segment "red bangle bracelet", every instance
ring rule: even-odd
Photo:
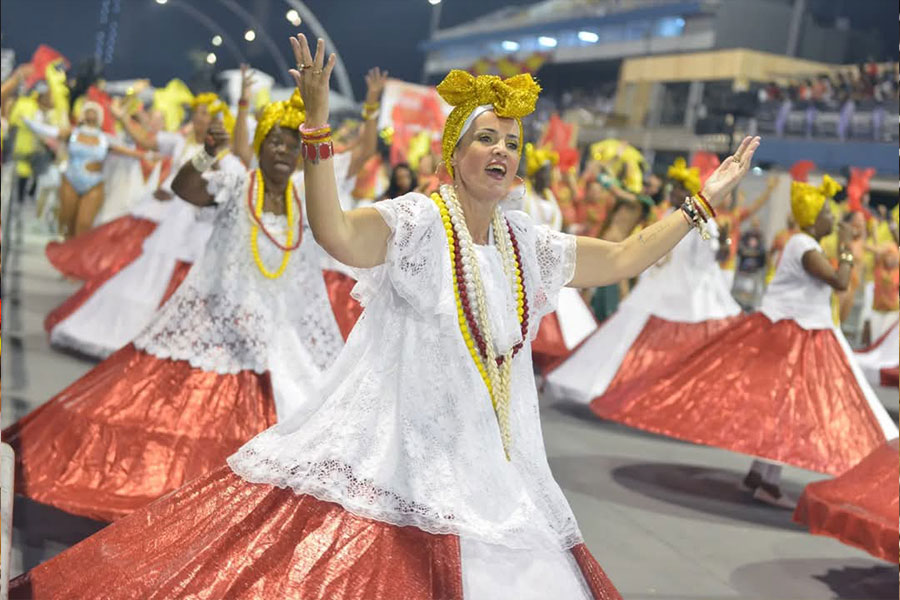
[[[703,203],[705,207],[710,214],[713,219],[717,216],[715,211],[712,205],[708,200],[702,193],[698,191],[697,196]]]

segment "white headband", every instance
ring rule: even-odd
[[[457,146],[476,118],[482,114],[489,111],[493,112],[494,108],[493,105],[483,105],[476,107],[464,122],[459,134],[459,138],[457,141]]]

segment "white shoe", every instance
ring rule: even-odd
[[[796,502],[783,493],[777,497],[767,490],[760,486],[753,492],[753,498],[757,500],[771,505],[776,507],[793,510],[796,506]]]

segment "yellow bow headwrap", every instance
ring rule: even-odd
[[[794,219],[798,227],[805,228],[814,224],[827,199],[834,195],[843,188],[828,175],[824,175],[822,184],[817,187],[804,182],[793,181],[791,188],[791,208]]]
[[[668,178],[678,182],[691,194],[697,194],[700,190],[701,185],[700,178],[700,171],[698,167],[694,167],[688,168],[685,158],[677,157],[666,173]]]
[[[186,84],[179,79],[171,79],[164,88],[155,90],[153,94],[153,109],[162,113],[167,131],[176,131],[185,120],[185,105],[194,105],[194,96]]]
[[[526,168],[526,175],[530,177],[542,168],[545,164],[557,165],[559,161],[559,156],[557,152],[544,148],[536,149],[532,143],[528,143],[525,148]]]
[[[258,155],[263,141],[274,126],[278,125],[286,129],[298,129],[305,121],[305,106],[298,90],[295,89],[290,99],[286,101],[281,101],[268,104],[263,110],[255,131],[253,143],[254,151]]]
[[[613,175],[621,181],[625,189],[637,194],[643,192],[643,167],[645,160],[642,154],[635,148],[626,142],[615,139],[606,139],[592,145],[590,149],[593,160],[610,163]]]
[[[442,139],[442,157],[449,174],[454,175],[450,159],[462,133],[463,124],[478,106],[490,105],[498,117],[515,119],[522,135],[521,118],[533,112],[540,92],[541,88],[530,74],[520,74],[505,80],[493,75],[481,75],[476,77],[462,70],[452,70],[436,88],[439,95],[449,104],[454,107],[445,124]],[[519,156],[522,152],[522,143],[519,147]]]

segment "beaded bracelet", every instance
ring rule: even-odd
[[[191,164],[198,172],[202,173],[210,169],[218,157],[209,155],[204,148],[195,154],[191,159]]]
[[[366,120],[370,120],[378,116],[379,111],[380,107],[380,103],[376,102],[374,103],[365,103],[362,110],[361,114],[362,118]]]
[[[701,192],[697,192],[696,197],[701,201],[701,205],[708,214],[713,218],[717,216],[714,208],[707,198]]]
[[[701,215],[694,198],[688,197],[681,206],[681,210],[691,225],[697,229],[702,239],[707,240],[711,239],[711,235],[706,221]]]

